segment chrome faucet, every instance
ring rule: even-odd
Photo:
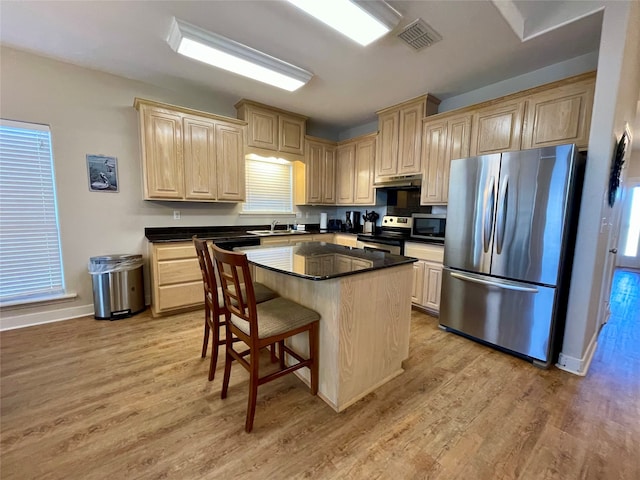
[[[271,231],[274,231],[275,227],[278,224],[278,220],[273,220],[271,223]]]

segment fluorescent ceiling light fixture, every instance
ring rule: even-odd
[[[313,74],[305,70],[227,38],[174,18],[172,23],[167,41],[173,50],[178,53],[225,70],[290,91],[294,91],[304,85],[312,78]]]
[[[292,4],[360,44],[366,46],[384,35],[394,28],[399,22],[401,15],[384,1],[374,0],[367,0],[363,1],[353,0],[287,0]]]

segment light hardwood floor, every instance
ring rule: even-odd
[[[625,318],[614,317],[605,328],[588,377],[580,378],[554,368],[544,372],[525,362],[438,329],[436,319],[413,311],[410,353],[404,373],[338,415],[292,375],[260,387],[254,430],[250,435],[243,432],[249,378],[238,365],[233,367],[228,400],[219,400],[223,361],[213,382],[207,382],[208,359],[201,360],[202,312],[152,319],[148,312],[117,322],[96,321],[89,317],[1,333],[1,479],[233,479],[425,479],[640,479],[640,302],[636,290]]]

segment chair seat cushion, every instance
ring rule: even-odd
[[[258,335],[260,339],[268,338],[274,336],[287,332],[320,320],[320,314],[295,302],[281,297],[276,298],[257,305],[258,323]],[[249,323],[246,321],[232,314],[231,321],[236,327],[249,336]]]
[[[254,292],[256,299],[256,303],[261,303],[278,297],[278,293],[258,282],[253,282]],[[224,306],[224,298],[221,287],[217,289],[218,295],[218,302],[221,307]],[[246,302],[246,291],[243,283],[241,287],[242,295]]]

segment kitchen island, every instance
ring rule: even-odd
[[[281,295],[316,311],[321,315],[319,338],[319,384],[318,395],[336,411],[340,412],[391,379],[403,372],[402,363],[408,356],[411,312],[412,264],[417,259],[375,251],[369,251],[319,242],[308,242],[299,244],[274,247],[249,247],[236,249],[247,254],[248,260],[255,268],[255,280],[267,285]],[[302,335],[289,340],[290,347],[304,355],[308,355],[308,340]],[[308,383],[310,374],[305,368],[294,372]]]

